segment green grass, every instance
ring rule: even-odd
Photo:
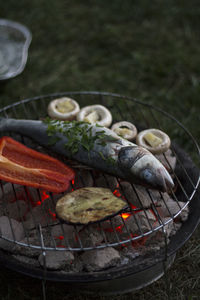
[[[173,115],[181,121],[196,138],[200,142],[200,71],[200,38],[199,34],[200,22],[200,11],[199,0],[163,1],[159,0],[151,1],[146,0],[134,1],[130,0],[100,1],[63,1],[42,0],[22,1],[6,0],[0,11],[0,17],[15,20],[28,26],[32,33],[33,38],[29,51],[28,61],[24,72],[15,78],[0,84],[0,107],[28,97],[57,92],[68,91],[94,90],[112,92],[134,97],[160,107]],[[189,242],[181,249],[173,266],[168,272],[171,290],[171,299],[190,299],[194,300],[200,298],[200,267],[199,228]],[[42,289],[40,282],[19,275],[2,268],[0,275],[1,280],[0,293],[0,299],[42,299]],[[151,286],[135,293],[112,298],[123,300],[134,299],[163,300],[167,299],[164,277]],[[47,284],[48,299],[93,299],[90,297],[69,295],[64,285]],[[197,163],[199,159],[193,152],[192,146],[188,145],[188,149]]]

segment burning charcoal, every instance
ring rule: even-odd
[[[82,242],[83,247],[94,247],[100,245],[104,238],[104,237],[99,229],[98,231],[98,227],[94,225],[94,226],[91,225],[90,227],[86,228],[85,229],[80,231],[78,235],[79,235],[79,237]],[[77,245],[78,243],[78,238],[76,243]]]
[[[41,253],[38,259],[38,260],[41,266],[44,267],[46,266],[47,269],[56,270],[60,270],[65,268],[67,264],[68,265],[71,265],[74,259],[74,255],[70,252],[66,251],[59,250],[61,251],[47,251],[45,256],[44,257]]]
[[[122,247],[121,251],[122,255],[129,259],[130,260],[134,259],[140,255],[140,253],[132,244],[131,242],[131,244],[129,243],[125,244]]]
[[[128,182],[124,182],[126,181],[120,183],[120,191],[121,189],[122,193],[128,201],[130,203],[134,206],[140,208],[145,207],[149,207],[151,204],[152,203],[150,198],[145,188],[140,186],[134,185],[134,187]]]
[[[144,210],[146,211],[141,211],[137,212],[129,218],[126,221],[126,226],[124,226],[123,231],[130,231],[128,232],[132,235],[131,236],[139,235],[142,233],[148,232],[148,231],[152,230],[152,227],[156,220],[156,218],[152,212],[151,210]]]
[[[107,220],[101,223],[101,226],[102,230],[107,231],[109,231],[109,229],[115,227],[122,226],[124,225],[123,220],[121,216],[122,215],[118,215],[112,218],[110,219],[112,220]]]
[[[38,257],[41,253],[42,250],[40,249],[35,248],[26,246],[23,246],[18,244],[14,247],[13,251],[14,253],[22,255],[26,257],[32,258],[34,257]],[[36,237],[32,237],[27,240],[26,238],[20,241],[20,243],[27,245],[27,244],[29,245],[40,246],[41,248],[41,244],[39,240],[38,241],[38,236],[34,236]]]
[[[5,216],[1,216],[0,219],[0,234],[4,237],[13,241],[14,240],[19,241],[23,239],[25,235],[24,230],[22,224],[17,221],[13,219],[9,219],[9,218]],[[5,240],[0,238],[0,247],[4,249],[10,248],[10,246],[13,247],[13,245],[11,245],[11,243]]]
[[[145,244],[145,246],[142,250],[143,254],[147,252],[148,251],[157,251],[161,248],[166,246],[166,242],[168,245],[169,241],[169,237],[172,235],[172,231],[174,234],[175,228],[174,224],[171,220],[170,222],[171,218],[164,218],[162,221],[164,225],[162,228],[148,236],[147,237]],[[157,222],[154,223],[153,227],[156,228],[161,224],[161,223],[157,221]]]
[[[94,184],[94,182],[90,172],[87,170],[80,170],[74,181],[73,185],[73,189],[76,189],[84,187],[92,187]]]
[[[185,204],[184,202],[177,202],[174,200],[170,198],[169,197],[168,201],[162,202],[160,202],[160,207],[157,207],[157,211],[158,211],[161,217],[171,217],[175,215],[182,209]],[[189,210],[188,206],[186,206],[179,215],[178,218],[182,221],[183,221],[187,220],[189,212]]]
[[[88,251],[82,254],[81,257],[84,267],[87,271],[97,271],[102,270],[109,267],[114,266],[120,261],[120,256],[118,251],[111,247],[109,247],[107,248],[94,250]]]
[[[159,232],[163,232],[163,229],[167,237],[169,237],[172,230],[173,230],[174,226],[173,221],[172,222],[171,218],[167,218],[167,217],[163,219],[162,218],[162,223],[165,224],[160,230],[157,231]],[[156,222],[155,222],[153,227],[156,228],[160,225],[160,222],[158,221]]]
[[[40,255],[42,250],[42,239],[45,246],[46,247],[50,247],[52,248],[56,246],[54,242],[48,229],[49,228],[42,228],[42,237],[37,229],[35,230],[31,230],[26,237],[22,240],[20,240],[20,243],[22,243],[22,245],[19,244],[15,246],[15,253],[20,254],[22,254],[29,257],[35,257]],[[37,246],[40,248],[35,248],[32,246]]]
[[[2,203],[4,204],[0,205],[0,214],[2,215],[6,215],[13,219],[17,220],[18,221],[22,221],[24,218],[27,211],[27,204],[22,200],[18,200],[12,203],[6,203],[8,204]]]
[[[46,226],[54,223],[56,219],[56,217],[55,210],[52,203],[47,198],[43,203],[39,203],[38,206],[35,207],[30,210],[26,217],[25,227],[28,229],[32,229],[36,227],[40,224],[42,226]]]
[[[110,243],[115,243],[122,239],[127,239],[127,233],[123,234],[123,229],[124,225],[123,218],[120,216],[122,215],[118,215],[116,216],[110,220],[105,221],[102,223],[101,224],[101,228],[98,229],[101,233],[104,238],[104,240]]]
[[[101,175],[95,180],[95,184],[97,187],[101,187],[110,188],[111,191],[114,191],[119,185],[117,180],[116,177],[106,174],[102,175]]]
[[[62,226],[60,225],[56,225],[52,227],[51,234],[57,246],[70,247],[75,247],[77,244],[77,234],[75,230],[74,226],[63,224]]]
[[[165,192],[166,193],[162,193],[156,190],[149,190],[150,196],[152,199],[154,204],[158,203],[156,204],[160,205],[160,203],[165,201],[166,202],[170,200],[171,198],[169,194]]]
[[[168,150],[163,154],[155,155],[158,160],[166,167],[168,171],[175,170],[176,162],[176,155],[175,157],[170,149]]]
[[[175,234],[176,234],[177,231],[181,228],[182,224],[181,223],[177,223],[173,222],[173,227],[171,232],[170,235],[171,236]]]
[[[0,190],[0,198],[2,202],[2,197],[5,195],[9,194],[13,192],[12,184],[10,183],[4,183],[6,184],[2,184]]]

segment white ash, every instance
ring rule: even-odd
[[[133,247],[132,243],[128,243],[126,246],[121,249],[121,253],[124,254],[122,255],[128,259],[128,262],[131,261],[137,257],[140,256],[140,252],[134,247]]]
[[[0,197],[2,203],[3,196],[7,194],[11,194],[12,192],[12,184],[10,183],[4,183],[6,184],[2,184],[0,190]]]
[[[173,222],[173,227],[171,232],[170,235],[171,236],[175,235],[177,231],[181,228],[182,224],[180,221],[179,223]]]
[[[60,224],[51,227],[51,235],[55,242],[56,246],[60,246],[63,242],[63,245],[65,245],[65,247],[69,247],[74,248],[72,247],[77,247],[77,233],[78,232],[81,230],[82,226],[77,226],[77,232],[75,229],[74,226],[69,225],[65,224],[60,225]]]
[[[27,236],[23,239],[19,241],[20,243],[15,246],[14,251],[15,253],[25,255],[29,257],[35,257],[39,255],[41,253],[42,249],[42,243],[44,243],[46,247],[52,248],[56,248],[56,244],[52,237],[49,229],[47,228],[42,228],[42,229],[41,233],[39,230],[32,230],[28,232],[27,231]],[[25,246],[23,245],[24,243],[25,245]]]
[[[165,201],[167,203],[171,198],[171,196],[166,192],[163,193],[159,191],[155,190],[148,190],[149,194],[149,197],[153,200],[151,201],[155,204],[156,203],[158,203],[158,206],[161,202]]]
[[[13,240],[20,241],[23,237],[24,239],[24,230],[22,225],[23,224],[13,219],[11,219],[6,216],[1,216],[0,219],[0,232],[3,238],[4,237]]]
[[[32,208],[27,214],[26,217],[25,227],[28,229],[32,229],[37,227],[39,225],[43,226],[47,226],[55,223],[56,219],[54,218],[55,214],[55,208],[51,201],[48,199],[46,199],[42,204]]]
[[[14,202],[0,203],[0,214],[1,216],[6,215],[13,219],[18,220],[16,221],[21,221],[25,219],[26,213],[28,209],[26,202],[24,200],[20,200],[19,198],[19,200]]]
[[[20,221],[24,220],[26,214],[28,209],[28,207],[25,201],[23,200],[25,199],[23,194],[24,192],[21,187],[19,190],[19,185],[14,185],[11,184],[11,183],[7,183],[1,186],[3,187],[0,190],[0,216],[6,215],[15,220]],[[13,185],[15,189],[16,189],[16,193],[14,193],[13,188]]]
[[[163,227],[159,229],[159,230],[155,232],[155,235],[158,231],[158,233],[162,232],[163,234],[163,231],[168,238],[170,236],[172,231],[174,227],[174,222],[170,219],[172,218],[166,217],[161,220],[163,221],[156,221],[153,226],[154,228],[158,228],[159,226],[159,225],[163,224]]]
[[[38,239],[39,238],[33,237],[32,237],[28,239],[27,238],[20,241],[20,244],[15,245],[14,249],[12,249],[12,253],[13,251],[16,255],[18,254],[19,256],[22,255],[25,257],[32,258],[36,258],[40,255],[42,250],[41,248],[41,244]],[[37,246],[40,248],[37,248],[29,246],[23,246],[23,244],[26,245],[30,245]]]
[[[38,258],[38,260],[41,266],[51,270],[55,270],[62,269],[66,268],[66,265],[71,265],[74,259],[74,255],[71,252],[67,251],[59,250],[61,251],[46,251],[44,255],[42,252]]]
[[[140,247],[140,255],[144,255],[151,252],[159,251],[160,249],[165,247],[169,242],[169,238],[165,237],[165,234],[163,232],[159,231],[153,233],[151,237],[148,237],[146,241],[145,242],[145,247]]]
[[[129,217],[126,222],[126,226],[129,231],[133,234],[137,234],[140,235],[142,231],[144,233],[150,231],[151,229],[152,231],[153,225],[156,221],[156,217],[154,215],[151,210],[147,210],[143,211],[140,211]]]
[[[95,247],[99,245],[104,241],[104,237],[101,232],[102,231],[98,230],[97,226],[93,226],[86,228],[78,233],[78,235],[80,239],[82,242],[82,246],[85,247]],[[77,247],[79,244],[77,238],[76,245]]]
[[[148,253],[157,251],[166,246],[166,242],[168,244],[170,240],[170,237],[176,232],[174,222],[171,221],[171,218],[167,218],[167,217],[163,219],[162,222],[164,226],[162,227],[158,230],[147,236],[145,242],[145,247],[140,247],[140,250],[143,255]],[[161,225],[161,222],[157,221],[153,224],[153,228],[158,228],[159,225]]]
[[[13,241],[18,241],[22,240],[25,236],[25,235],[22,223],[19,222],[13,219],[11,219],[6,216],[1,216],[0,219],[0,233],[2,237],[1,239],[0,237],[0,248],[5,249],[10,249],[10,247],[12,248],[13,246],[9,241],[5,240],[6,239]],[[3,239],[4,237],[5,239]]]
[[[111,247],[107,247],[109,248],[90,250],[92,251],[88,251],[82,254],[80,258],[82,259],[84,268],[88,271],[96,271],[108,268],[108,267],[115,266],[119,261],[120,263],[120,255],[118,251]]]
[[[172,217],[174,216],[182,209],[181,213],[178,216],[178,218],[182,221],[186,221],[188,217],[189,211],[189,210],[188,206],[184,207],[185,205],[185,203],[184,202],[176,201],[170,198],[169,198],[167,202],[165,200],[165,202],[163,201],[158,204],[160,206],[157,206],[157,211],[159,212],[160,216],[165,217]]]
[[[131,183],[124,181],[123,180],[120,184],[120,190],[128,202],[135,206],[139,208],[144,207],[144,208],[149,207],[152,203],[151,199],[146,189],[143,187],[136,185],[132,185]]]

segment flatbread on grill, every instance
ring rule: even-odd
[[[68,223],[79,224],[86,224],[97,221],[105,219],[109,217],[117,214],[127,207],[127,203],[120,198],[114,196],[112,192],[108,188],[88,187],[84,187],[86,188],[81,188],[65,195],[65,196],[59,199],[56,205],[57,216]]]

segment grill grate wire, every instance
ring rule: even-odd
[[[33,228],[37,231],[38,241],[35,245],[31,243],[30,234],[23,219],[18,202],[19,201],[17,193],[19,187],[14,184],[10,184],[12,188],[14,197],[16,201],[19,218],[22,223],[26,238],[22,241],[17,241],[15,237],[13,225],[8,213],[9,221],[12,233],[12,238],[8,238],[2,235],[2,238],[11,242],[24,246],[42,250],[73,251],[85,251],[95,249],[101,249],[107,247],[113,247],[139,240],[159,230],[165,231],[165,226],[179,215],[192,199],[199,185],[199,177],[195,183],[186,170],[177,153],[173,145],[171,149],[176,158],[177,163],[191,184],[192,190],[188,193],[185,189],[176,173],[172,169],[164,153],[163,155],[165,160],[172,172],[178,186],[184,195],[186,204],[182,207],[180,206],[175,192],[172,190],[172,197],[179,207],[179,211],[173,216],[161,192],[160,194],[161,200],[164,204],[170,215],[169,221],[164,222],[157,209],[154,198],[150,190],[144,188],[147,197],[151,203],[151,207],[144,207],[134,184],[131,184],[132,192],[137,198],[140,208],[132,208],[126,198],[119,178],[116,179],[122,194],[129,205],[129,213],[133,216],[138,232],[137,236],[132,236],[130,231],[124,219],[120,216],[124,231],[122,235],[115,227],[116,216],[103,221],[99,221],[95,225],[89,224],[85,226],[71,225],[77,242],[75,246],[70,243],[71,237],[67,235],[64,228],[65,224],[57,218],[53,220],[49,219],[48,212],[55,214],[56,197],[52,193],[48,193],[49,197],[45,204],[40,206],[39,210],[43,221],[39,222],[36,220],[33,207],[29,201],[27,201],[30,215],[33,222]],[[18,118],[33,118],[37,119],[45,117],[47,106],[50,100],[63,96],[69,96],[77,100],[82,108],[88,103],[88,98],[92,103],[106,105],[111,111],[114,117],[114,121],[128,120],[136,124],[142,124],[142,127],[156,127],[164,131],[166,129],[161,122],[163,118],[169,122],[174,122],[183,132],[193,144],[195,151],[199,154],[199,149],[198,145],[190,133],[174,118],[162,111],[156,109],[150,105],[131,98],[115,94],[94,92],[73,92],[69,93],[62,93],[36,97],[31,99],[27,99],[15,103],[0,110],[0,116]],[[90,232],[90,230],[97,230],[102,236],[103,243],[99,245],[85,246],[82,234],[83,230]],[[62,247],[58,247],[57,242],[53,236],[51,228],[58,225],[63,236]],[[142,210],[146,218],[149,229],[144,231],[138,221],[136,214],[138,210]],[[152,209],[158,221],[158,225],[153,228],[146,209]],[[94,172],[91,168],[84,168],[85,172],[92,178],[94,186],[96,186],[96,180]],[[109,240],[109,237],[104,230],[108,223],[116,240]],[[4,188],[5,182],[1,181],[1,188],[2,193],[1,197],[2,201],[6,209],[5,193]],[[77,173],[80,181],[84,186],[85,182],[81,172],[81,168],[77,168]],[[104,179],[108,188],[110,188],[110,184],[107,174],[101,173]],[[23,191],[27,199],[29,199],[30,189],[27,187],[23,187]],[[29,145],[30,140],[23,136],[19,136],[22,143]],[[38,201],[42,202],[41,191],[35,189]],[[48,243],[45,241],[43,231],[48,231],[49,237]],[[159,113],[163,117],[158,119],[154,113]],[[12,133],[4,133],[4,135],[8,134],[12,136]],[[72,183],[70,189],[74,188]]]

